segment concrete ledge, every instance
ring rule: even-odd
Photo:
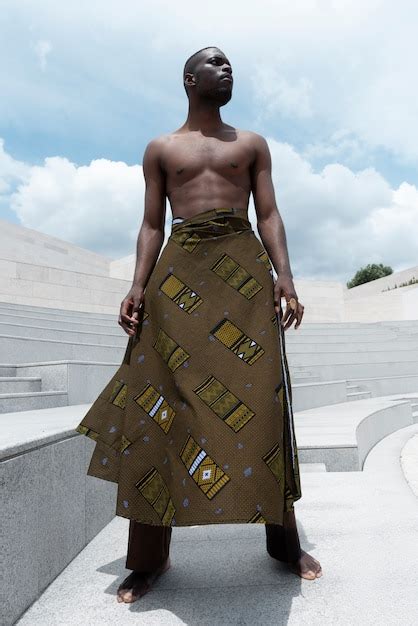
[[[76,407],[65,407],[0,415],[0,460],[2,547],[1,571],[2,587],[10,593],[2,593],[0,613],[4,624],[13,624],[19,616],[109,521],[114,518],[117,485],[87,476],[87,469],[95,443],[74,431],[74,425],[90,405],[80,405]]]
[[[18,336],[0,335],[0,352],[4,361],[12,362],[17,364],[29,361],[64,360],[64,359],[75,360],[107,361],[108,362],[112,359],[122,360],[128,339],[127,336],[125,346],[120,346],[82,342],[35,338],[36,337],[27,338]]]
[[[347,388],[345,379],[335,381],[324,381],[308,383],[297,383],[292,385],[293,410],[298,411],[330,404],[334,404],[347,401]]]
[[[396,375],[388,376],[350,379],[346,382],[355,384],[366,390],[371,392],[372,397],[378,397],[390,394],[398,394],[415,392],[418,388],[418,374],[405,374],[403,375]]]
[[[418,424],[416,424],[416,431],[412,437],[405,444],[401,452],[401,465],[406,480],[413,493],[418,497]]]
[[[298,412],[294,414],[299,457],[301,463],[325,463],[328,471],[357,471],[362,469],[366,457],[377,442],[396,430],[414,424],[412,404],[418,397],[418,393],[394,395],[342,403]]]

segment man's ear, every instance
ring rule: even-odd
[[[194,75],[191,73],[186,73],[184,81],[185,85],[190,86],[195,85],[196,83]]]

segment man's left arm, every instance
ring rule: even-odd
[[[277,279],[274,285],[274,300],[275,310],[279,315],[281,308],[281,298],[285,297],[287,305],[281,320],[285,330],[290,327],[296,318],[295,330],[299,327],[303,316],[304,307],[298,300],[293,281],[293,276],[291,271],[284,224],[276,204],[275,193],[271,173],[271,156],[267,141],[260,135],[253,133],[253,143],[255,154],[251,169],[251,190],[253,195],[257,218],[257,228],[259,235],[277,273]]]

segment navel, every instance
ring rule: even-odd
[[[184,167],[182,168],[180,168],[176,169],[176,173],[179,174],[180,174],[184,171]]]
[[[239,165],[233,162],[230,162],[231,167],[237,168],[238,166]]]

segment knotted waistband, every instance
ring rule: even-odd
[[[233,207],[217,208],[209,209],[196,215],[186,218],[173,218],[172,223],[171,236],[177,236],[184,233],[196,233],[201,238],[215,238],[219,236],[247,231],[252,231],[252,226],[248,218],[248,214],[246,209]]]

